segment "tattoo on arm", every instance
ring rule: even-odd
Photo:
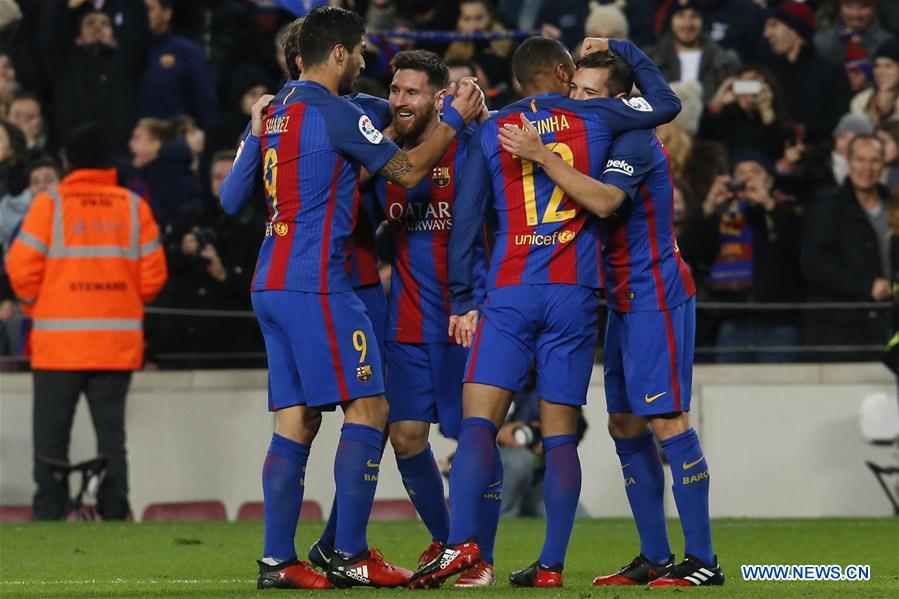
[[[400,148],[383,167],[379,170],[379,174],[394,183],[400,184],[404,177],[412,171],[413,165],[409,159],[407,153]]]

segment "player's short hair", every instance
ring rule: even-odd
[[[313,67],[325,62],[335,46],[342,45],[350,52],[360,43],[365,32],[365,25],[363,19],[356,13],[337,6],[318,6],[307,13],[303,23],[299,29],[296,42],[299,55],[303,59],[304,68]]]
[[[614,97],[622,93],[629,95],[634,85],[634,72],[629,63],[620,56],[607,50],[590,53],[580,58],[576,63],[576,68],[581,69],[603,68],[608,69],[607,87],[610,96]]]
[[[299,34],[304,21],[303,16],[284,26],[279,33],[279,37],[280,47],[283,52],[288,72],[290,79],[295,80],[299,78],[300,72],[296,64],[296,58],[300,55],[299,48]]]
[[[512,67],[513,75],[520,85],[525,86],[542,77],[552,76],[554,70],[557,65],[564,62],[569,56],[568,50],[557,40],[545,37],[534,37],[527,38],[512,55]]]
[[[426,73],[429,85],[438,90],[446,88],[449,82],[449,70],[439,56],[433,52],[426,50],[408,50],[397,53],[390,62],[394,72],[403,69],[409,69]]]

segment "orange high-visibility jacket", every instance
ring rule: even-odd
[[[31,368],[54,370],[133,370],[141,367],[144,341],[142,327],[143,305],[155,297],[167,279],[165,255],[160,243],[158,227],[148,205],[134,193],[117,185],[116,169],[82,169],[74,171],[64,178],[56,191],[40,194],[35,198],[7,255],[6,266],[12,288],[33,320]]]

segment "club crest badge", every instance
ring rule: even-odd
[[[372,370],[371,365],[367,364],[356,368],[356,377],[360,382],[365,383],[371,380],[372,376]]]
[[[283,222],[276,222],[273,226],[274,231],[277,235],[282,237],[287,235],[289,229],[287,224]]]
[[[439,166],[433,168],[432,175],[432,181],[434,185],[440,188],[444,188],[449,185],[451,178],[450,166]]]

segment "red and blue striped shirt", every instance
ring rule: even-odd
[[[387,340],[404,343],[446,343],[450,341],[447,332],[450,313],[447,254],[449,238],[453,225],[453,210],[462,176],[472,128],[470,127],[459,134],[433,169],[431,175],[415,188],[409,190],[380,178],[376,181],[375,190],[380,205],[386,217],[394,247],[394,258],[388,310],[389,323]],[[484,273],[486,268],[481,237],[477,241],[481,257],[475,262],[476,275],[475,288],[478,295],[482,294]]]
[[[695,285],[678,247],[674,232],[673,205],[673,185],[668,154],[652,129],[625,132],[614,140],[601,180],[624,191],[628,198],[611,218],[599,220],[603,269],[608,302],[611,310],[622,312],[667,310],[676,307],[695,295]]]
[[[261,142],[264,185],[270,218],[269,230],[262,245],[252,286],[253,291],[273,289],[326,293],[352,290],[351,271],[347,266],[347,248],[358,211],[357,189],[360,164],[373,173],[383,167],[399,148],[383,136],[364,112],[348,99],[335,96],[318,83],[307,81],[289,81],[269,106]]]

